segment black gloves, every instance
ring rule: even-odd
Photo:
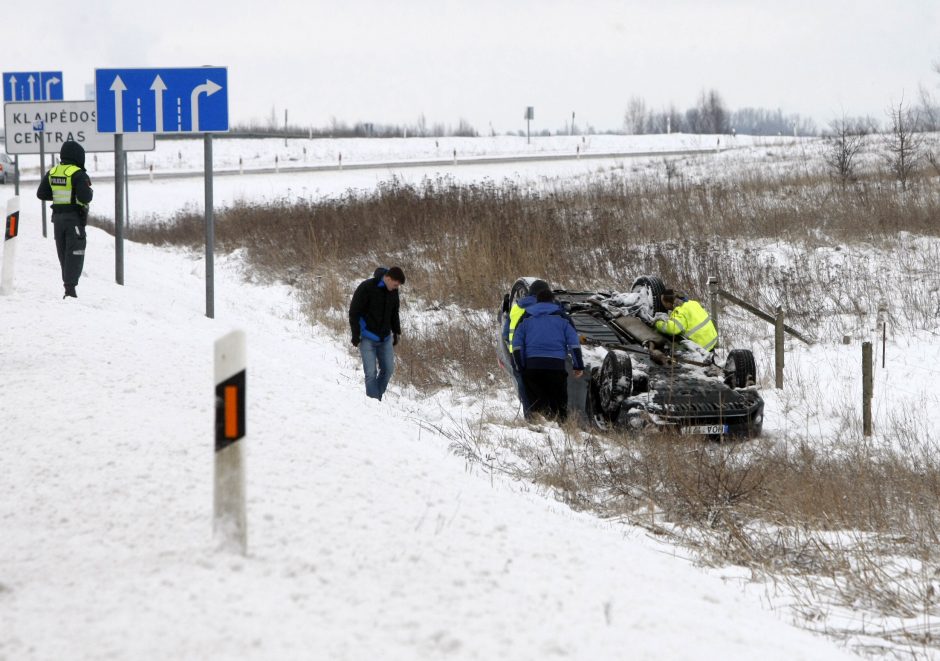
[[[401,335],[397,333],[393,333],[393,346],[396,346],[399,342],[400,336]]]
[[[352,337],[351,342],[354,347],[358,347],[360,343],[360,339],[357,335],[356,337]]]

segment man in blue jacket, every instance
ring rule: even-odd
[[[511,307],[504,316],[502,335],[503,340],[506,344],[510,358],[513,351],[512,341],[515,330],[528,308],[537,303],[537,295],[543,291],[550,291],[550,285],[545,281],[537,278],[529,286],[529,294],[518,299]],[[524,414],[531,407],[526,394],[526,388],[522,377],[522,373],[515,365],[515,361],[511,361],[512,373],[517,386],[517,392]]]
[[[567,385],[566,356],[571,353],[574,377],[581,378],[584,367],[578,335],[572,323],[564,314],[561,306],[554,302],[552,291],[541,291],[537,296],[537,302],[529,307],[515,330],[512,341],[513,351],[512,356],[517,368],[522,372],[529,405],[526,415],[528,420],[535,411],[563,422],[567,416]]]

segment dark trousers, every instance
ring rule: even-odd
[[[527,419],[533,413],[537,412],[549,417],[556,417],[560,422],[567,418],[567,372],[563,370],[541,369],[526,369],[523,373],[523,378],[530,406],[526,414]]]
[[[63,283],[65,285],[76,286],[82,273],[86,244],[86,234],[84,225],[76,222],[64,221],[53,221],[54,234]]]

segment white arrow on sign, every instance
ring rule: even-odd
[[[31,74],[27,79],[29,86],[29,100],[32,101],[34,100],[34,85],[35,79]]]
[[[15,84],[16,82],[16,76],[10,76],[9,80],[10,88],[10,100],[17,101]]]
[[[199,121],[198,96],[203,93],[209,96],[222,89],[221,86],[207,79],[206,84],[197,86],[193,89],[191,97],[191,105],[192,131],[198,132],[200,128]]]
[[[45,100],[51,100],[51,86],[60,82],[61,81],[57,77],[53,77],[46,81],[45,94]]]
[[[114,93],[115,121],[115,133],[123,133],[123,93],[127,88],[118,74],[109,89]]]
[[[163,93],[167,88],[161,77],[158,74],[150,88],[154,93],[156,122],[155,127],[155,131],[159,133],[163,131],[164,124],[163,117],[163,103],[162,99]]]

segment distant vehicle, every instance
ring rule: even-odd
[[[4,153],[0,152],[0,184],[12,183],[15,178],[15,165],[13,159]]]
[[[664,311],[659,297],[666,287],[657,276],[642,276],[635,279],[629,292],[581,291],[554,290],[555,299],[570,317],[581,339],[585,369],[582,378],[568,378],[568,410],[596,429],[605,430],[615,427],[640,432],[672,431],[676,433],[718,438],[729,436],[750,438],[761,435],[764,403],[756,387],[756,369],[752,351],[745,349],[731,349],[723,363],[717,363],[713,355],[688,340],[674,342],[649,327],[639,316],[641,311],[650,315]],[[505,296],[499,318],[500,328],[513,303],[527,295],[534,278],[519,278]],[[498,360],[507,372],[512,369],[507,349],[498,331]]]

